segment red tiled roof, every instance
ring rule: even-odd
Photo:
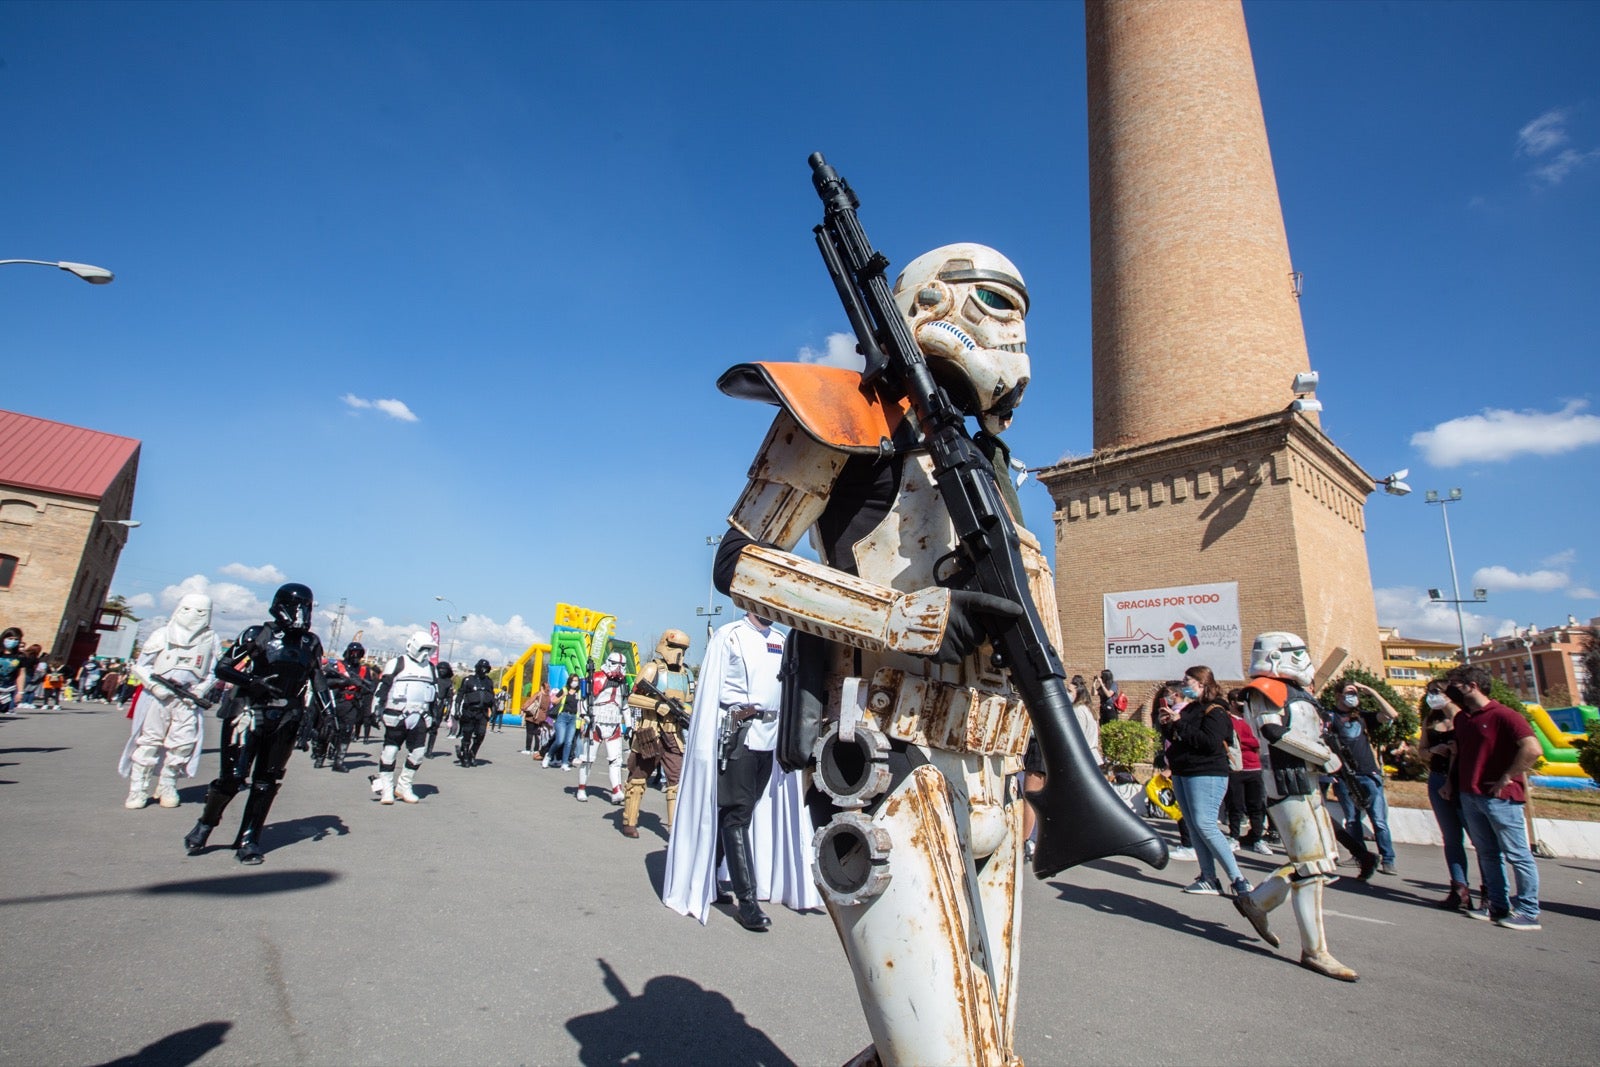
[[[141,444],[138,440],[78,427],[18,413],[0,410],[0,484],[91,500],[99,500]]]

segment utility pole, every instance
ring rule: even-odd
[[[329,653],[337,656],[340,637],[347,614],[347,597],[341,597],[336,615],[332,625],[329,646]]]

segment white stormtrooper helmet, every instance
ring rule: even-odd
[[[683,631],[675,629],[667,629],[661,636],[655,649],[656,655],[664,661],[667,666],[675,670],[682,667],[691,641],[689,635]]]
[[[191,647],[203,632],[209,629],[213,605],[210,596],[198,593],[190,593],[183,596],[178,603],[167,625],[168,640],[171,645],[181,647]]]
[[[1031,374],[1024,321],[1030,299],[1018,269],[996,250],[980,244],[960,243],[940,247],[909,262],[893,285],[896,303],[911,322],[913,333],[935,377],[963,412],[983,418],[986,428],[998,432],[1020,401]]]
[[[428,632],[418,630],[413,633],[406,643],[406,656],[419,664],[429,660],[437,650],[437,646]]]
[[[1292,633],[1284,632],[1268,632],[1256,636],[1251,652],[1250,677],[1274,677],[1293,681],[1303,688],[1312,685],[1314,668],[1304,639]]]
[[[626,659],[620,652],[614,651],[607,655],[603,667],[604,673],[609,677],[617,678],[625,675]]]

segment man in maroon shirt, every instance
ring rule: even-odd
[[[1510,930],[1539,931],[1539,872],[1528,843],[1524,813],[1526,796],[1523,776],[1537,764],[1542,750],[1530,726],[1520,715],[1486,695],[1491,683],[1487,670],[1470,664],[1454,668],[1445,675],[1445,692],[1461,709],[1454,722],[1457,747],[1455,786],[1459,794],[1467,832],[1475,847],[1488,896],[1483,908],[1467,913]],[[1508,896],[1504,865],[1512,866],[1517,892]]]

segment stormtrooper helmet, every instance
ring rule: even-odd
[[[487,677],[490,673],[493,667],[487,659],[481,659],[476,662],[474,670],[478,676]]]
[[[428,661],[437,651],[437,646],[428,632],[418,630],[408,638],[405,655],[418,664]]]
[[[611,678],[621,678],[625,673],[626,659],[620,652],[614,651],[607,655],[603,668],[605,675]]]
[[[1256,636],[1251,652],[1250,677],[1271,677],[1292,680],[1302,687],[1309,687],[1313,682],[1314,670],[1304,638],[1288,632],[1268,632]]]
[[[690,636],[683,631],[675,629],[667,629],[661,636],[655,648],[656,655],[669,667],[676,670],[682,667],[690,644]]]
[[[212,599],[205,594],[189,593],[180,599],[167,625],[169,644],[181,647],[192,646],[202,632],[209,628],[212,610]]]
[[[992,432],[1002,428],[1021,399],[1030,375],[1024,320],[1030,299],[1019,271],[1006,257],[985,245],[961,243],[941,247],[912,260],[901,272],[894,285],[895,301],[907,318],[932,373],[957,406],[967,414],[980,417]]]
[[[276,592],[270,606],[270,616],[282,630],[292,632],[306,631],[310,628],[313,603],[312,589],[302,583],[288,583],[281,586]]]

